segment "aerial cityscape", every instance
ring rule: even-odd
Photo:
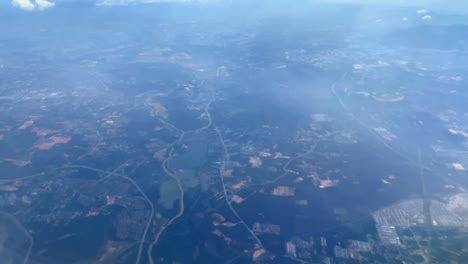
[[[0,223],[0,263],[22,264],[105,263],[337,263],[468,263],[468,8],[462,1],[397,4],[385,0],[378,4],[367,1],[272,1],[268,3],[247,1],[34,0],[16,0],[0,3]]]

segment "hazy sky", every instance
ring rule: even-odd
[[[463,12],[468,11],[468,0],[318,0],[320,1],[330,3],[341,3],[372,4],[390,5],[397,6],[415,6],[429,8],[433,8],[441,10],[454,10]]]
[[[399,6],[413,6],[416,8],[433,9],[430,11],[441,12],[448,11],[460,13],[468,13],[468,0],[304,0],[304,2],[317,3],[326,3],[361,4]],[[29,11],[40,11],[45,9],[52,8],[57,5],[69,2],[80,2],[80,0],[10,0],[12,6]],[[243,0],[161,0],[81,0],[81,2],[94,2],[97,4],[114,5],[115,4],[119,5],[143,3],[174,2],[221,2],[237,2]],[[285,0],[251,0],[254,1],[259,1],[256,4],[263,2],[270,5],[274,2],[288,2]]]

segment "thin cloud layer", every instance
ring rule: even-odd
[[[160,3],[175,3],[192,2],[192,0],[100,0],[95,4],[98,6],[110,6],[129,5],[141,4]]]
[[[55,6],[55,3],[45,0],[34,0],[34,4],[31,0],[12,0],[11,2],[13,6],[17,7],[23,10],[30,11],[37,10],[41,11],[51,7]]]
[[[47,1],[48,0],[35,0],[37,7],[38,10],[42,10],[55,6],[55,3]]]

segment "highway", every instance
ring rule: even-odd
[[[220,142],[223,148],[224,154],[224,159],[219,170],[219,176],[222,184],[224,196],[226,202],[228,206],[234,214],[238,219],[240,223],[244,226],[256,241],[258,245],[262,247],[263,249],[263,245],[261,241],[238,214],[234,208],[232,206],[229,200],[223,175],[224,170],[226,163],[230,161],[230,155],[226,147],[223,137],[218,128],[214,125],[216,134],[217,134]]]
[[[182,131],[180,136],[179,136],[178,140],[172,143],[170,149],[169,154],[166,158],[162,163],[162,167],[165,173],[174,179],[176,182],[180,192],[179,205],[179,212],[162,226],[149,246],[147,251],[149,262],[151,264],[155,263],[152,256],[152,250],[156,243],[157,244],[162,234],[168,226],[169,226],[177,219],[183,215],[184,211],[184,192],[182,183],[175,173],[168,168],[168,161],[173,158],[174,150],[174,146],[182,142],[185,135],[185,132]]]
[[[30,243],[29,244],[28,249],[25,256],[23,260],[23,264],[27,264],[29,262],[29,258],[34,244],[34,241],[32,237],[29,233],[19,221],[12,215],[7,213],[1,212],[0,213],[0,214],[10,219],[16,226],[20,231],[24,233],[24,234],[28,239]]]
[[[179,138],[174,142],[170,145],[168,156],[164,159],[162,163],[162,167],[165,173],[175,180],[178,187],[180,193],[179,202],[179,209],[178,213],[164,224],[159,230],[154,239],[150,244],[147,251],[148,258],[150,264],[154,264],[154,260],[152,256],[152,251],[154,247],[158,242],[163,232],[176,220],[182,216],[185,210],[184,197],[184,193],[183,184],[179,178],[178,178],[176,173],[171,170],[168,166],[168,162],[173,158],[176,144],[182,144],[182,143],[186,134],[189,133],[198,132],[209,128],[212,124],[212,120],[207,109],[210,107],[210,102],[205,108],[205,113],[208,119],[208,123],[204,126],[197,129],[186,131],[177,128],[172,124],[166,121],[164,123],[174,130],[178,131],[180,134]]]

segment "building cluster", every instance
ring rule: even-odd
[[[295,188],[290,187],[286,186],[279,186],[275,188],[274,188],[272,192],[273,195],[280,196],[294,196],[295,192]]]
[[[256,234],[268,234],[279,235],[281,231],[281,229],[279,225],[273,224],[267,224],[256,222],[253,226],[252,231]]]

